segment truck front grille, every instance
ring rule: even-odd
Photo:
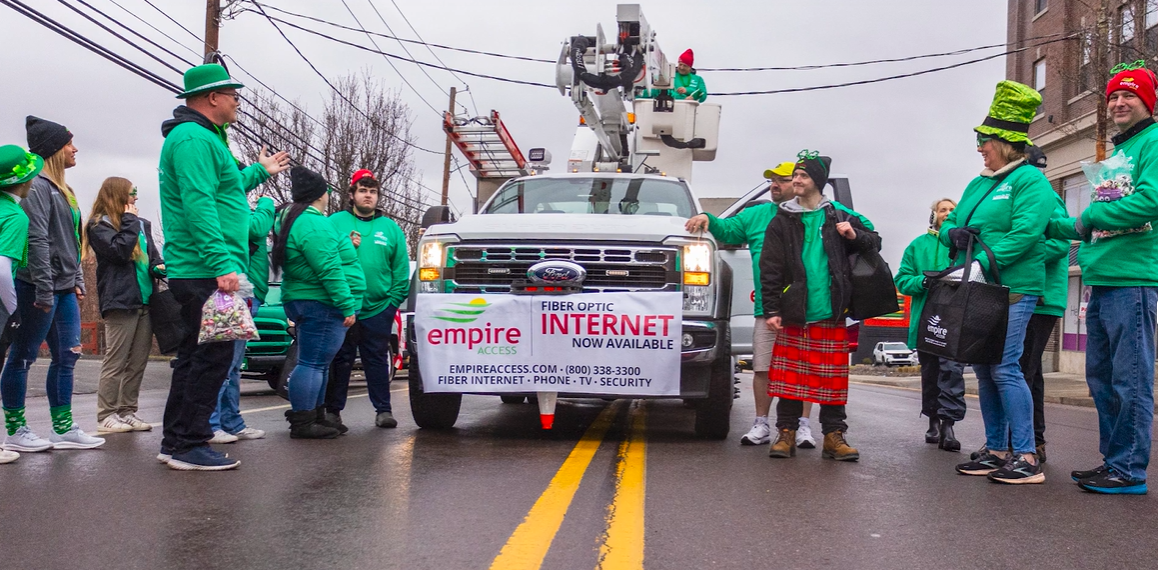
[[[586,269],[587,275],[583,288],[585,292],[604,292],[654,290],[678,291],[679,274],[676,270],[676,252],[675,248],[575,246],[486,245],[472,246],[454,246],[452,253],[453,266],[447,269],[446,278],[452,282],[456,292],[496,293],[509,291],[512,281],[525,279],[528,268],[536,263],[547,260],[565,260],[577,263]]]

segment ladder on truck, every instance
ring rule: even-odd
[[[502,121],[498,112],[492,110],[488,116],[468,118],[458,118],[448,112],[444,114],[444,129],[452,141],[469,163],[471,173],[477,178],[477,196],[475,202],[475,211],[509,178],[528,175],[527,161]]]

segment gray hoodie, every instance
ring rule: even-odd
[[[85,291],[83,275],[79,260],[79,246],[71,208],[67,198],[46,176],[40,175],[33,180],[28,196],[20,203],[29,219],[28,266],[17,271],[17,278],[36,287],[36,303],[52,306],[54,291],[71,291],[75,286]]]

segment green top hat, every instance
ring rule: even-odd
[[[982,124],[974,129],[977,133],[998,138],[1010,143],[1020,143],[1033,144],[1028,137],[1029,126],[1042,102],[1042,97],[1037,91],[1024,84],[1003,80],[997,84],[996,92],[987,117]]]
[[[194,95],[225,88],[244,88],[243,84],[231,78],[225,68],[218,64],[206,64],[191,68],[184,73],[184,85],[185,91],[176,97],[180,99],[184,99]]]
[[[44,160],[38,155],[26,152],[23,148],[16,145],[5,145],[0,147],[0,189],[18,185],[33,179],[43,168]]]

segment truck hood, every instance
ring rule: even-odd
[[[685,218],[665,216],[636,215],[568,214],[479,214],[466,216],[452,224],[442,224],[431,226],[423,236],[455,235],[464,240],[556,240],[579,241],[612,240],[625,241],[660,242],[669,237],[695,237],[684,230]],[[712,239],[705,232],[704,239]]]

